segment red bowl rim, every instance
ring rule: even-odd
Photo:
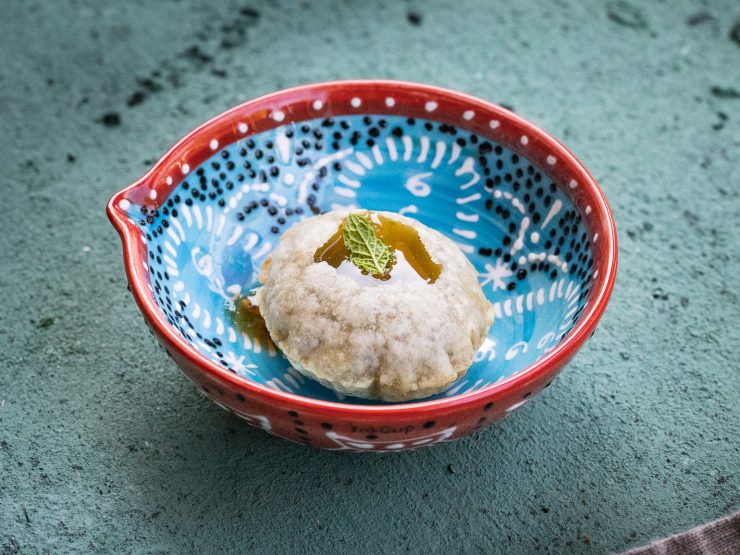
[[[549,134],[523,118],[502,107],[467,94],[435,86],[395,80],[345,80],[309,84],[281,90],[243,103],[212,118],[185,136],[166,152],[143,177],[113,195],[106,207],[107,216],[120,235],[123,245],[125,269],[137,304],[159,334],[193,365],[238,389],[245,390],[265,400],[291,405],[297,409],[316,410],[336,416],[388,416],[415,413],[447,412],[468,405],[475,405],[505,396],[511,391],[526,387],[566,363],[592,334],[607,305],[614,286],[618,254],[616,229],[612,213],[603,192],[591,174],[569,150]],[[466,103],[492,116],[523,133],[538,140],[577,176],[580,193],[586,197],[593,211],[592,220],[597,222],[603,263],[594,264],[602,270],[596,278],[587,310],[564,340],[542,358],[509,377],[477,390],[441,399],[386,405],[355,405],[315,399],[273,389],[244,378],[225,369],[197,351],[169,326],[152,296],[146,293],[147,284],[143,275],[134,269],[142,251],[141,232],[117,205],[127,193],[151,181],[152,175],[159,175],[161,168],[170,167],[188,144],[232,118],[235,113],[247,113],[251,107],[315,96],[328,89],[350,91],[383,89],[389,93],[419,94]]]

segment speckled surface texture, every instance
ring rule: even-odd
[[[0,159],[3,163],[0,232],[2,310],[0,314],[0,552],[72,552],[441,552],[606,552],[623,550],[740,509],[740,332],[740,175],[738,151],[740,132],[740,10],[734,2],[518,2],[497,8],[490,2],[221,3],[222,2],[6,2],[0,22]],[[315,451],[275,439],[249,427],[200,396],[151,339],[126,289],[119,240],[103,213],[111,193],[140,176],[163,151],[194,126],[240,101],[294,84],[338,78],[373,76],[414,80],[456,88],[509,106],[563,140],[598,178],[613,206],[620,235],[620,271],[612,302],[597,333],[557,381],[535,401],[496,428],[450,444],[407,454],[362,456]]]

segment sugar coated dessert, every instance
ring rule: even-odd
[[[466,373],[492,322],[493,312],[480,287],[476,270],[457,246],[442,234],[410,218],[395,213],[360,210],[337,210],[301,221],[284,234],[278,246],[264,266],[256,300],[270,336],[298,371],[341,393],[371,399],[402,401],[422,398],[442,391]]]

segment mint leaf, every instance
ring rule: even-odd
[[[379,238],[375,226],[367,219],[357,214],[350,214],[344,219],[343,237],[345,248],[350,252],[350,261],[361,270],[373,275],[378,276],[385,274],[393,260],[394,256],[389,247]]]

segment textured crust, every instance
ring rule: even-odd
[[[303,221],[285,233],[262,273],[263,286],[258,292],[258,303],[272,338],[297,370],[327,386],[345,394],[372,399],[399,401],[421,398],[441,391],[466,372],[493,319],[492,307],[481,291],[475,269],[455,244],[443,235],[411,219],[393,213],[379,212],[415,228],[433,260],[444,267],[435,284],[419,283],[363,287],[351,278],[340,274],[325,262],[314,263],[314,252],[335,233],[342,220],[350,211],[338,210]]]

